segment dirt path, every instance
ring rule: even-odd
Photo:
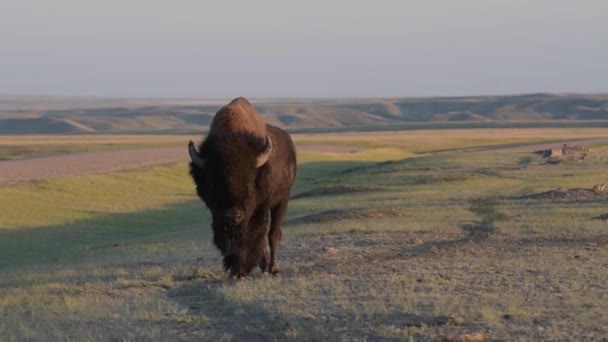
[[[38,181],[51,178],[135,169],[144,167],[189,161],[186,147],[172,147],[168,148],[134,149],[126,150],[76,153],[61,155],[31,158],[27,159],[0,161],[0,185],[12,185],[34,181]],[[351,152],[357,149],[347,146],[315,145],[298,147],[298,151],[339,152]]]
[[[18,160],[0,161],[0,185],[9,185],[52,178],[85,174],[109,172],[113,171],[134,169],[149,166],[181,162],[189,160],[186,147],[174,147],[170,148],[158,148],[78,153]]]

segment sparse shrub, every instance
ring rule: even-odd
[[[287,338],[294,339],[298,337],[298,332],[296,328],[294,327],[289,327],[285,332],[284,330],[284,334]]]
[[[478,239],[483,239],[488,237],[492,234],[498,232],[498,228],[494,224],[499,221],[504,221],[508,219],[508,216],[504,213],[496,209],[499,201],[495,198],[477,198],[470,200],[468,210],[481,217],[481,220],[476,222],[473,224],[464,225],[462,229],[469,234],[469,238]]]
[[[481,217],[483,223],[492,224],[498,221],[503,221],[508,219],[507,215],[496,208],[498,204],[498,200],[495,198],[476,198],[469,201],[469,210],[475,214]]]
[[[221,337],[219,341],[222,342],[231,342],[232,340],[232,335],[227,333],[224,333]]]
[[[531,156],[522,156],[519,160],[517,164],[520,166],[524,167],[522,168],[527,168],[532,162],[535,159]]]

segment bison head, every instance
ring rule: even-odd
[[[259,186],[256,181],[258,173],[268,161],[272,150],[272,143],[269,137],[261,138],[243,134],[230,134],[219,136],[209,136],[201,145],[198,152],[191,140],[188,147],[191,160],[190,167],[191,174],[196,184],[198,194],[212,213],[214,226],[220,226],[225,228],[236,227],[242,227],[246,225],[256,208],[259,194],[256,190]]]

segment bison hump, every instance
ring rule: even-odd
[[[227,133],[235,133],[239,132],[253,134],[254,136],[265,137],[266,135],[266,124],[261,115],[257,113],[249,101],[243,97],[238,97],[233,100],[227,105],[220,109],[216,114],[211,124],[209,135],[221,135]]]

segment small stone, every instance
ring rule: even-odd
[[[337,248],[333,247],[327,247],[323,249],[326,254],[335,254],[339,253],[339,250]]]

